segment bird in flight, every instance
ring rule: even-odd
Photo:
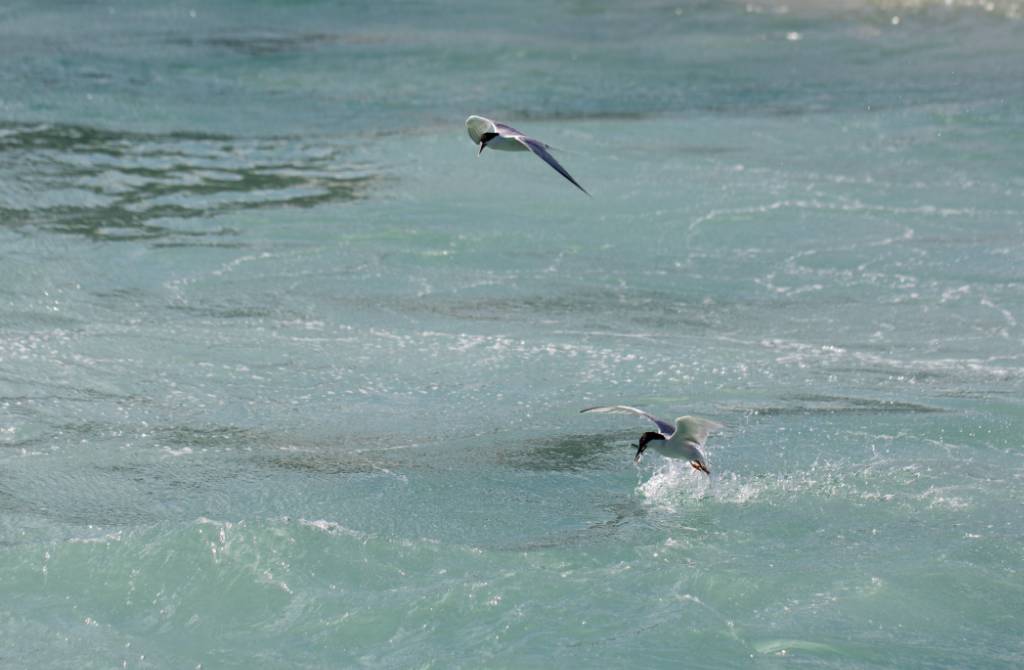
[[[661,420],[642,410],[624,405],[594,407],[581,410],[581,413],[627,413],[644,417],[654,422],[658,428],[657,432],[649,431],[642,434],[636,447],[635,462],[639,462],[644,451],[649,447],[666,457],[684,459],[688,460],[693,468],[710,476],[710,471],[702,449],[710,431],[722,428],[721,424],[700,417],[682,416],[677,418],[674,425]]]
[[[467,131],[470,137],[479,146],[478,157],[486,147],[497,150],[510,151],[529,151],[543,160],[566,179],[586,194],[590,195],[561,165],[548,151],[552,148],[543,142],[529,137],[511,127],[480,116],[472,115],[467,118],[466,123]]]

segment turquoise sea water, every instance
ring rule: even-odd
[[[97,668],[1012,668],[1024,666],[1024,21],[1020,2],[747,2],[615,3],[35,2],[14,0],[0,8],[0,668]],[[696,413],[726,424],[707,444],[713,480],[652,453],[636,468],[630,446],[648,426],[638,417],[579,415],[587,405],[632,403],[665,418]],[[594,196],[588,199],[533,156],[475,151],[462,126],[470,112],[498,118],[559,148],[559,160]]]

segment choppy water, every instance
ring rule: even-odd
[[[631,667],[1007,668],[1024,666],[1024,465],[1024,132],[1024,23],[1019,2],[756,3],[538,3],[513,7],[460,3],[342,6],[324,2],[114,3],[11,2],[0,8],[0,578],[0,667],[474,668]],[[708,443],[713,482],[652,454],[636,469],[629,446],[647,426],[633,417],[578,415],[580,407],[624,401],[665,416],[699,413],[728,425]],[[530,155],[490,153],[478,158],[461,124],[468,113],[494,115],[563,149],[560,160],[595,197],[588,199]]]

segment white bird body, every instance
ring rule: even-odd
[[[684,422],[690,423],[700,421],[705,421],[709,424],[718,426],[712,422],[688,416],[676,418],[677,430],[666,440],[651,440],[649,446],[664,457],[701,461],[705,461],[705,456],[702,451],[703,441],[697,441],[690,437],[686,427],[680,429],[680,424]]]
[[[648,418],[658,426],[658,432],[648,432],[641,435],[635,459],[638,463],[643,452],[648,446],[665,457],[688,460],[694,468],[710,475],[703,447],[709,433],[713,430],[722,428],[721,424],[704,418],[689,416],[678,417],[673,425],[658,419],[648,413],[633,407],[622,405],[597,407],[581,410],[582,413],[628,413]]]
[[[486,134],[491,133],[497,135],[485,143],[487,148],[506,151],[526,151],[530,150],[514,136],[524,136],[514,129],[486,118],[473,115],[466,120],[467,131],[473,142],[479,145]]]
[[[546,163],[583,192],[589,194],[561,165],[550,153],[551,147],[543,142],[532,138],[509,126],[481,116],[472,115],[466,119],[467,132],[474,143],[479,146],[478,156],[482,154],[485,147],[503,151],[530,151]]]
[[[517,140],[500,134],[486,144],[487,148],[503,151],[529,151],[529,149]]]

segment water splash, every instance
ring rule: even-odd
[[[637,486],[636,492],[644,498],[646,502],[657,507],[675,510],[681,505],[694,502],[713,494],[715,484],[708,477],[696,471],[686,462],[674,459],[666,459],[664,463],[658,467],[650,478]]]

